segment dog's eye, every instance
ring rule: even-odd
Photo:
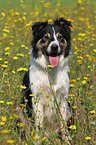
[[[44,36],[43,39],[48,40],[50,38],[48,36]]]
[[[60,35],[57,37],[58,41],[59,41],[63,43],[64,43],[64,37],[63,39],[62,35]]]
[[[46,34],[46,36],[44,36],[41,42],[42,43],[46,43],[47,40],[48,42],[49,38]]]

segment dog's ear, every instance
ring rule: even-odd
[[[71,26],[72,28],[71,21],[68,21],[61,17],[61,18],[58,19],[54,21],[54,25],[58,25],[62,27],[63,28],[67,27],[68,28],[70,29]]]
[[[34,37],[37,33],[38,32],[43,28],[47,26],[48,22],[47,21],[45,22],[39,22],[35,23],[32,27]]]

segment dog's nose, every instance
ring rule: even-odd
[[[58,50],[58,45],[57,44],[53,44],[51,47],[51,51],[57,52]]]

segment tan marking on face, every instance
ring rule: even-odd
[[[61,42],[59,39],[60,36],[62,40],[63,37],[58,31],[56,34],[56,36],[59,42],[60,47],[64,48],[63,49],[62,53],[64,56],[66,45],[67,47],[67,42],[65,38],[64,40],[63,38],[64,42]]]
[[[42,54],[42,49],[43,49],[47,48],[49,43],[50,35],[49,33],[48,33],[44,35],[44,37],[37,42],[36,47],[39,49],[38,54],[40,57]],[[45,42],[43,43],[40,42],[44,39]]]

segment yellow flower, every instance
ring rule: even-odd
[[[29,96],[36,96],[34,94],[30,94]]]
[[[42,142],[47,138],[45,137],[43,137],[42,140]]]
[[[40,125],[40,128],[44,127],[42,126],[44,125]]]
[[[25,45],[21,45],[21,47],[25,47]]]
[[[17,119],[19,119],[19,117],[15,114],[12,115]]]
[[[74,84],[71,84],[68,86],[73,87],[74,87]]]
[[[0,14],[5,17],[5,13],[3,12]]]
[[[16,60],[19,58],[16,56],[14,56],[13,59]]]
[[[4,61],[4,64],[8,64],[8,61]]]
[[[31,135],[32,137],[34,133],[34,129],[32,129]]]
[[[4,59],[0,58],[0,62],[1,61]]]
[[[36,111],[40,111],[36,108],[35,109]]]
[[[40,139],[40,136],[35,136],[34,135],[33,140],[37,140]]]
[[[93,49],[93,52],[96,52],[96,49]]]
[[[9,33],[10,31],[6,29],[3,29],[4,32]]]
[[[8,145],[9,144],[12,144],[16,142],[13,140],[7,140]]]
[[[3,104],[4,102],[5,101],[1,100],[0,103]]]
[[[53,21],[54,20],[50,19],[49,18],[48,23],[53,23]]]
[[[13,71],[11,72],[14,74],[17,72]]]
[[[92,138],[88,136],[84,139],[89,140]]]
[[[92,114],[95,114],[95,110],[93,110],[89,112]]]
[[[24,86],[21,85],[20,88],[22,89],[26,89],[28,87]]]
[[[79,108],[76,106],[72,106],[73,109]]]
[[[51,96],[49,95],[44,96],[47,97],[47,98]]]
[[[26,68],[22,68],[22,67],[16,70],[19,71],[28,71],[28,69]]]
[[[6,115],[5,117],[3,116],[2,115],[1,119],[3,122],[6,121]]]
[[[10,132],[10,130],[3,130],[0,132],[5,134]]]
[[[50,65],[47,66],[53,68],[55,67],[51,65]]]
[[[19,123],[17,124],[19,127],[23,127],[23,123]]]
[[[6,46],[5,51],[8,51],[10,48],[11,47],[7,47]]]
[[[74,125],[72,125],[68,128],[73,130],[76,129],[76,126]]]
[[[0,65],[4,68],[7,68],[9,66],[5,65]]]
[[[15,12],[15,15],[18,16],[20,15],[19,12]]]
[[[13,104],[13,102],[8,102],[5,104],[9,105]]]
[[[5,55],[10,55],[10,52],[5,52]]]
[[[87,83],[84,79],[82,82],[82,84],[86,84]]]
[[[27,106],[25,104],[21,104],[18,106],[25,107]]]
[[[78,0],[78,3],[81,4],[83,2],[80,0]]]
[[[0,122],[1,127],[3,124],[4,126],[4,122]]]
[[[79,33],[79,36],[83,37],[87,35],[84,33]]]

